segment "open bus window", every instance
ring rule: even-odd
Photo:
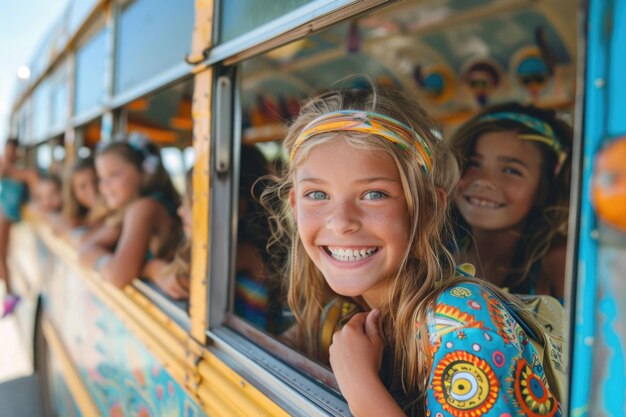
[[[237,241],[234,270],[235,277],[234,286],[234,313],[257,328],[279,336],[294,322],[284,304],[284,287],[276,261],[282,258],[274,249],[272,256],[268,253],[267,247],[271,233],[266,211],[258,200],[263,190],[265,178],[279,170],[284,163],[279,145],[273,142],[254,145],[242,145],[241,150],[239,181],[236,211],[238,220],[237,225]]]
[[[162,162],[165,169],[181,198],[185,200],[187,191],[186,180],[188,168],[189,149],[192,142],[192,125],[191,106],[194,83],[189,77],[166,89],[135,99],[118,110],[120,130],[127,134],[138,133],[146,137],[159,148]],[[189,256],[179,256],[178,248],[182,250],[186,240],[177,235],[170,238],[177,241],[176,249],[170,258],[149,260],[160,265],[157,272],[152,268],[145,268],[144,273],[145,280],[135,281],[135,286],[178,323],[185,326],[187,321],[188,299],[182,292],[172,290],[163,279],[164,274],[170,274],[176,267],[176,260],[180,258],[189,260]],[[180,224],[178,207],[170,201],[165,201],[168,211]]]
[[[545,8],[497,7],[492,3],[441,8],[437,2],[403,2],[348,22],[341,23],[321,32],[240,63],[240,111],[241,159],[235,162],[240,181],[232,187],[238,202],[233,211],[236,226],[231,283],[232,302],[227,324],[281,357],[292,356],[281,347],[281,333],[293,322],[285,298],[287,282],[271,259],[287,254],[268,253],[263,249],[270,232],[265,213],[250,200],[251,194],[260,195],[264,182],[254,183],[249,175],[259,177],[282,167],[287,160],[280,147],[290,120],[297,115],[302,101],[323,91],[338,88],[361,88],[370,83],[399,89],[414,97],[443,128],[439,134],[445,141],[461,125],[487,106],[508,101],[516,101],[556,110],[565,118],[573,113],[576,66],[575,33],[576,10],[568,10],[563,13],[545,13],[546,9],[564,11],[565,0],[544,1]],[[445,23],[450,17],[457,23],[451,27]]]

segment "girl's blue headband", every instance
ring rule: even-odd
[[[562,144],[559,140],[551,126],[546,122],[540,119],[524,113],[512,112],[498,112],[485,115],[478,119],[479,122],[489,122],[506,120],[515,122],[524,126],[531,130],[537,132],[537,134],[519,134],[518,139],[540,142],[546,144],[556,153],[558,160],[555,170],[556,175],[560,171],[567,157],[567,153]]]

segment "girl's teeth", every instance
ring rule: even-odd
[[[498,208],[502,206],[501,204],[489,201],[476,198],[472,197],[469,197],[469,201],[474,205],[485,208]]]
[[[370,248],[364,248],[356,250],[348,249],[343,249],[328,247],[328,250],[333,258],[340,261],[348,262],[357,261],[368,257],[372,255],[377,252],[378,248],[374,247]]]

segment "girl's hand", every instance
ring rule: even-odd
[[[167,295],[176,300],[183,300],[189,297],[189,288],[184,285],[176,276],[175,272],[173,271],[159,277],[157,281],[157,284]]]
[[[181,300],[189,297],[189,287],[185,281],[177,278],[175,271],[171,268],[169,263],[161,259],[153,259],[148,262],[144,268],[143,275],[148,279],[152,281],[170,297],[176,300]]]
[[[378,308],[366,313],[357,314],[338,332],[333,337],[333,342],[330,348],[330,363],[341,391],[348,404],[353,415],[357,417],[366,416],[401,416],[405,415],[380,380],[379,371],[381,364],[384,344],[379,332],[378,321],[380,314]]]
[[[362,379],[354,377],[356,372],[361,376],[369,379],[374,378],[379,379],[379,373],[384,345],[379,333],[378,324],[379,310],[375,309],[367,313],[360,313],[353,316],[350,320],[341,330],[334,334],[332,344],[330,348],[330,363],[343,393],[344,387]]]
[[[177,278],[176,275],[176,271],[173,270],[168,263],[161,259],[153,259],[147,263],[144,269],[144,274],[169,296],[175,300],[183,300],[189,297],[189,287],[184,281]]]

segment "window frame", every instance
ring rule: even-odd
[[[222,105],[217,86],[219,77],[228,77],[232,86],[231,94],[232,112],[214,112],[212,143],[213,154],[210,162],[211,170],[210,242],[208,276],[208,328],[205,333],[210,341],[209,348],[218,347],[217,355],[222,357],[238,374],[252,382],[270,398],[294,415],[324,415],[351,416],[347,404],[339,392],[335,378],[331,371],[270,335],[256,328],[233,313],[235,259],[237,240],[237,217],[239,177],[241,164],[242,128],[241,123],[242,113],[240,72],[237,66],[216,68],[214,79],[214,90],[213,109]],[[227,139],[230,165],[226,172],[217,172],[217,154],[215,150],[220,123],[231,123],[232,133]],[[221,114],[223,118],[219,123],[217,119]]]

